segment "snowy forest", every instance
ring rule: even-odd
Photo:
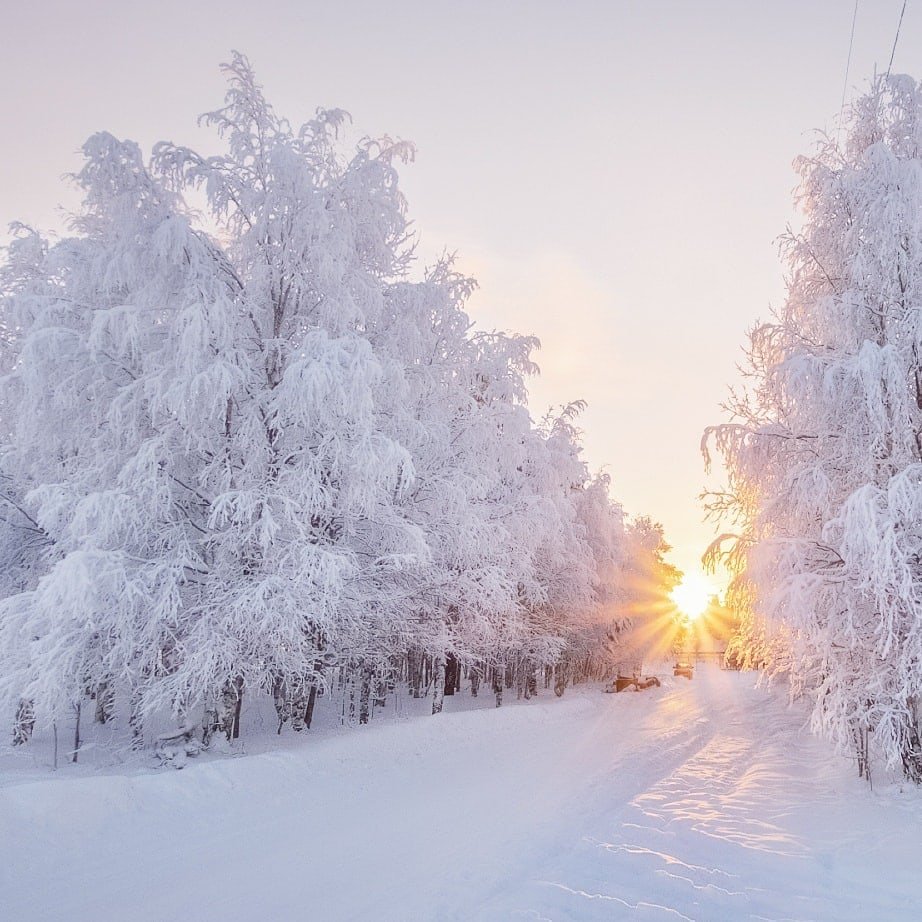
[[[19,224],[0,274],[0,703],[17,745],[29,743],[36,726],[72,731],[75,760],[80,748],[80,721],[116,722],[130,748],[175,744],[193,750],[238,737],[244,695],[273,700],[279,731],[310,728],[317,695],[339,695],[350,722],[365,724],[399,687],[440,712],[445,694],[529,697],[640,663],[678,577],[660,526],[643,516],[630,520],[611,496],[608,474],[592,473],[582,456],[577,399],[535,422],[527,407],[529,377],[536,373],[537,338],[477,329],[465,309],[476,282],[457,270],[453,256],[421,268],[398,170],[414,155],[413,146],[387,137],[362,139],[350,152],[342,140],[349,116],[327,109],[295,129],[266,100],[246,57],[235,55],[224,107],[203,116],[224,152],[207,156],[171,143],[158,143],[147,160],[136,144],[100,132],[84,144],[71,235],[52,240]],[[747,343],[745,388],[731,396],[728,421],[708,429],[701,444],[707,461],[715,450],[727,467],[728,489],[707,496],[708,512],[725,527],[706,557],[733,574],[725,604],[741,622],[729,657],[785,679],[791,697],[811,700],[814,729],[857,756],[860,774],[870,778],[872,756],[922,782],[922,89],[910,77],[882,75],[847,108],[837,135],[797,161],[802,224],[782,238],[788,268],[788,298],[770,322],[755,326]],[[658,634],[676,630],[667,613]]]
[[[446,693],[524,694],[610,674],[625,653],[635,623],[675,582],[661,528],[645,517],[627,521],[604,473],[592,474],[581,455],[578,400],[534,422],[525,406],[537,339],[476,329],[464,307],[476,283],[459,272],[450,254],[421,270],[398,172],[414,148],[388,137],[363,139],[351,153],[342,149],[347,113],[327,109],[295,128],[268,104],[246,58],[237,54],[228,66],[225,106],[204,116],[224,151],[207,156],[171,143],[158,143],[147,160],[137,144],[98,132],[84,144],[84,167],[73,177],[83,197],[69,236],[50,241],[28,226],[17,226],[2,267],[0,415],[0,710],[12,723],[14,744],[27,744],[38,726],[68,733],[67,754],[78,759],[81,721],[118,722],[127,748],[169,742],[193,748],[238,736],[243,696],[272,697],[281,730],[310,728],[316,696],[338,694],[359,724],[400,685],[441,711]]]
[[[812,705],[812,726],[858,756],[859,773],[869,778],[874,754],[918,784],[922,777],[922,317],[922,88],[911,77],[882,75],[846,110],[840,138],[823,135],[814,153],[797,160],[802,227],[781,238],[789,276],[787,299],[773,319],[752,329],[747,343],[747,385],[728,405],[732,420],[707,431],[703,444],[706,456],[714,446],[727,464],[729,488],[708,498],[710,511],[727,527],[708,552],[712,563],[725,562],[733,574],[729,601],[742,617],[742,629],[733,646],[744,664],[787,679],[792,697],[806,696]]]
[[[637,922],[919,922],[922,908],[917,842],[922,824],[922,79],[922,0],[657,3],[533,0],[464,4],[207,0],[153,4],[7,4],[0,17],[8,79],[0,83],[0,124],[7,126],[0,177],[0,922],[164,922],[305,922]]]
[[[325,109],[296,129],[268,104],[245,56],[233,55],[224,107],[202,117],[224,152],[210,156],[164,141],[146,159],[137,144],[98,132],[86,142],[75,182],[83,201],[63,239],[17,224],[0,274],[0,704],[16,745],[28,744],[36,728],[69,728],[68,755],[79,758],[81,720],[118,726],[124,748],[192,751],[238,737],[243,698],[272,699],[280,732],[310,728],[317,696],[339,696],[345,722],[364,724],[400,688],[440,713],[446,694],[530,696],[636,667],[653,644],[667,651],[676,628],[666,596],[678,580],[661,527],[645,516],[627,519],[604,473],[592,473],[582,455],[578,399],[535,421],[526,406],[537,338],[477,329],[465,308],[477,282],[459,272],[451,254],[421,268],[398,169],[415,155],[412,145],[383,136],[346,147],[347,112]],[[728,421],[708,428],[701,443],[707,462],[715,451],[727,467],[728,487],[707,497],[707,511],[724,529],[705,556],[733,576],[724,604],[740,622],[728,658],[786,682],[791,697],[811,701],[813,728],[856,756],[861,776],[870,777],[873,758],[922,782],[922,322],[922,90],[912,78],[887,74],[844,110],[839,129],[798,160],[800,225],[781,237],[788,273],[787,300],[748,336],[745,385],[727,403]]]

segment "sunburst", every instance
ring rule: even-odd
[[[684,618],[691,622],[696,620],[703,615],[716,591],[713,585],[703,574],[693,572],[685,574],[669,595]]]

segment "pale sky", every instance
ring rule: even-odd
[[[401,174],[425,259],[447,247],[458,252],[461,268],[481,281],[470,309],[481,326],[539,335],[543,376],[532,384],[532,412],[581,397],[590,403],[582,421],[587,458],[612,474],[614,494],[631,514],[648,514],[664,524],[677,566],[692,571],[713,533],[696,498],[707,483],[698,447],[703,428],[722,419],[719,405],[734,382],[745,330],[783,298],[784,276],[775,241],[793,215],[793,157],[810,149],[812,128],[832,127],[842,98],[854,0],[523,2],[238,2],[19,2],[0,0],[1,124],[0,227],[21,219],[51,231],[63,226],[59,205],[75,203],[60,176],[79,165],[78,149],[88,135],[101,128],[148,146],[160,138],[209,147],[194,119],[220,104],[224,89],[218,66],[234,47],[248,54],[275,108],[296,123],[322,105],[346,108],[363,134],[387,134],[415,141],[419,157]],[[903,0],[860,0],[848,87],[849,95],[889,61]],[[922,77],[922,0],[909,0],[892,69]]]

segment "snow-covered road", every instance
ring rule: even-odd
[[[922,894],[918,874],[922,803],[917,793],[871,792],[853,776],[853,766],[801,730],[802,718],[753,685],[754,676],[713,670],[645,692],[603,696],[596,687],[493,710],[468,711],[388,723],[306,739],[283,751],[202,762],[186,770],[30,780],[0,779],[0,920],[258,920],[751,919],[922,919]]]

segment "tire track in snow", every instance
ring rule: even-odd
[[[611,696],[608,705],[589,729],[583,742],[586,750],[595,750],[610,745],[618,747],[607,768],[584,788],[579,815],[572,817],[564,832],[569,837],[555,844],[555,851],[572,849],[580,853],[595,843],[585,830],[597,823],[601,814],[614,824],[630,815],[632,802],[694,759],[711,744],[715,730],[698,702],[689,700],[681,685],[659,691]],[[537,913],[543,917],[548,910],[539,907],[551,889],[578,899],[574,916],[556,900],[551,900],[554,910],[547,918],[577,920],[599,918],[612,919],[613,904],[636,913],[657,914],[663,918],[687,919],[682,912],[651,900],[648,893],[604,892],[606,880],[594,879],[583,888],[549,872],[557,863],[556,859],[545,863],[548,874],[537,876],[532,868],[515,880],[508,879],[469,915],[457,917],[497,920]],[[542,891],[529,898],[527,908],[522,907],[519,896],[510,899],[509,891],[535,889]]]
[[[771,695],[753,689],[743,676],[704,671],[689,685],[677,685],[659,701],[659,714],[650,717],[644,749],[658,738],[664,743],[666,771],[648,771],[645,785],[613,778],[608,806],[597,804],[598,812],[578,842],[572,839],[544,864],[532,880],[491,907],[495,920],[539,908],[543,917],[558,922],[620,918],[714,920],[863,920],[874,918],[915,920],[922,917],[922,903],[917,894],[915,862],[892,831],[876,837],[873,823],[882,819],[871,793],[852,777],[852,765],[832,754],[824,744],[801,732],[802,718]],[[665,726],[656,734],[656,720],[676,708],[684,713],[688,728],[707,726],[702,745],[691,746]],[[914,838],[919,812],[907,810],[901,821],[904,835]],[[868,846],[888,853],[885,863],[867,862]],[[863,828],[852,807],[869,819]]]

